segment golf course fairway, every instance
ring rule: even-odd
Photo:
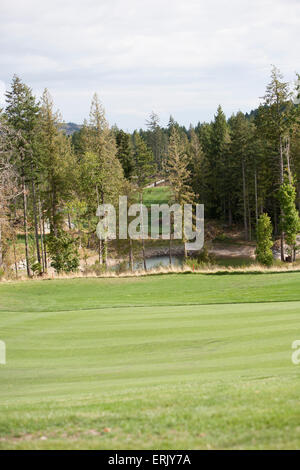
[[[180,274],[122,278],[45,280],[0,283],[0,338],[6,345],[6,364],[0,365],[0,449],[295,449],[300,447],[300,366],[292,362],[292,343],[300,338],[300,272],[266,274]]]

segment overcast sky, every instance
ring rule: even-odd
[[[295,80],[295,71],[300,72],[299,58],[300,0],[91,0],[0,0],[0,101],[3,105],[3,94],[15,72],[33,89],[38,97],[47,86],[65,120],[80,123],[88,116],[92,94],[96,91],[104,105],[109,122],[128,130],[145,126],[145,120],[152,110],[159,114],[163,125],[167,123],[170,113],[181,123],[186,125],[212,119],[218,105],[221,104],[227,115],[239,110],[246,111],[256,107],[269,79],[271,63],[279,66],[287,81]]]

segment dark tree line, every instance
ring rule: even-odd
[[[240,224],[244,226],[245,240],[254,239],[259,218],[263,213],[269,213],[276,237],[281,238],[282,258],[284,238],[292,247],[298,227],[294,208],[300,208],[300,136],[299,105],[296,105],[290,90],[277,69],[273,68],[270,81],[261,105],[256,111],[245,115],[241,111],[227,119],[220,105],[212,122],[188,127],[180,126],[171,116],[167,127],[162,127],[158,116],[152,112],[146,123],[146,129],[129,133],[108,125],[103,108],[97,96],[93,96],[89,119],[70,137],[64,130],[61,116],[56,110],[47,89],[38,101],[28,86],[15,75],[6,96],[6,107],[0,111],[0,268],[14,266],[18,275],[18,261],[25,258],[28,275],[46,272],[50,263],[58,272],[78,269],[79,261],[78,250],[87,247],[97,251],[100,265],[107,265],[108,241],[96,238],[97,206],[101,203],[117,203],[119,195],[127,194],[130,202],[143,201],[143,188],[150,182],[164,178],[171,188],[172,200],[182,204],[187,201],[205,203],[205,218],[218,220],[229,226]],[[127,241],[131,267],[133,256],[132,241]],[[20,236],[24,243],[24,250],[20,249]],[[144,243],[143,243],[144,264],[146,268]]]

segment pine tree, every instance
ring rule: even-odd
[[[15,159],[15,155],[19,150],[20,139],[23,140],[17,132],[8,127],[0,118],[0,269],[2,269],[4,258],[5,249],[10,232],[12,232],[10,225],[10,205],[15,202],[18,197],[22,192],[19,182],[19,176],[14,163]],[[15,233],[12,233],[13,239],[15,239]]]
[[[126,133],[122,130],[118,130],[115,135],[116,135],[117,152],[117,156],[123,168],[125,178],[130,178],[133,172],[133,161],[132,148],[130,142],[130,135]]]
[[[149,149],[144,141],[136,131],[133,135],[134,155],[133,154],[134,162],[134,180],[138,189],[141,207],[143,203],[143,192],[144,188],[149,181],[151,177],[155,172],[156,168],[152,151]],[[144,268],[146,271],[147,269],[145,253],[145,247],[144,236],[142,239],[142,247]],[[145,232],[144,227],[141,227],[141,232],[144,233]]]
[[[225,214],[226,206],[226,192],[224,184],[224,172],[227,164],[226,160],[228,148],[228,145],[230,141],[229,131],[225,115],[220,105],[219,106],[213,122],[211,126],[210,143],[208,151],[209,172],[208,177],[208,184],[209,190],[208,197],[209,205],[207,208],[211,217],[219,217]]]
[[[186,152],[186,147],[183,142],[178,129],[177,126],[172,126],[168,152],[168,158],[166,164],[167,177],[173,197],[174,202],[179,204],[182,206],[185,204],[192,203],[194,199],[194,194],[191,187],[191,171],[188,169],[190,161]],[[171,238],[170,240],[170,262],[171,260]],[[185,247],[185,238],[183,234],[184,249]],[[186,248],[185,250],[185,258],[187,257]]]
[[[38,261],[40,264],[39,238],[38,229],[36,200],[35,189],[35,180],[38,163],[35,157],[35,144],[36,138],[37,120],[39,108],[30,88],[21,81],[19,77],[15,75],[12,80],[11,89],[5,93],[7,105],[5,111],[8,123],[17,131],[22,135],[22,142],[20,139],[19,159],[17,163],[22,182],[23,190],[23,212],[25,243],[25,251],[27,271],[28,276],[30,276],[30,270],[28,228],[28,187],[31,183],[33,203],[35,234]]]
[[[168,159],[166,165],[167,176],[175,202],[181,205],[192,202],[194,198],[194,195],[190,185],[190,181],[191,173],[188,168],[190,162],[184,145],[180,136],[179,131],[176,126],[173,126],[171,133],[168,151]]]
[[[207,172],[206,161],[204,153],[199,139],[194,129],[190,129],[190,140],[188,149],[189,157],[189,161],[188,168],[191,174],[191,185],[193,192],[195,196],[199,202],[203,202],[205,200],[206,182]]]
[[[263,106],[260,107],[261,121],[261,128],[267,138],[274,142],[278,158],[278,179],[276,178],[279,184],[282,184],[284,180],[284,169],[286,165],[290,169],[290,133],[296,118],[294,103],[292,101],[292,94],[289,88],[289,84],[283,81],[283,77],[279,71],[274,65],[271,72],[271,80],[266,89]],[[284,242],[283,233],[281,233],[281,260],[284,261]]]
[[[82,158],[86,167],[87,175],[87,186],[85,186],[85,194],[93,195],[96,207],[100,204],[109,203],[116,203],[121,189],[124,183],[124,174],[122,166],[117,156],[117,148],[115,136],[109,126],[105,116],[105,111],[99,100],[97,94],[95,93],[92,100],[90,112],[90,118],[89,123],[86,129],[85,142],[86,151]],[[104,262],[107,267],[108,250],[107,245],[108,240],[104,240],[103,245],[101,240],[99,240],[98,250],[100,263]],[[91,164],[91,171],[87,168]]]
[[[224,185],[227,191],[230,209],[235,208],[236,212],[240,211],[240,207],[242,207],[244,226],[245,240],[251,239],[251,227],[252,223],[251,214],[251,187],[253,188],[254,179],[253,178],[254,171],[253,164],[253,146],[254,126],[247,120],[242,112],[238,112],[236,116],[232,116],[230,120],[230,130],[231,142],[229,146],[228,160],[229,166],[224,169]]]
[[[155,162],[158,170],[161,170],[163,165],[163,161],[166,151],[166,145],[167,143],[162,129],[160,125],[160,120],[158,115],[152,111],[146,123],[148,130],[147,137],[147,142],[152,150],[154,157]]]

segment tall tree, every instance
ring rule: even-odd
[[[213,122],[211,126],[210,145],[208,154],[209,168],[208,183],[209,181],[209,193],[208,197],[209,203],[209,212],[212,217],[216,217],[225,213],[226,205],[226,193],[224,185],[224,173],[226,166],[226,159],[228,147],[230,140],[229,131],[225,115],[220,105],[219,106]]]
[[[277,151],[278,159],[278,185],[282,184],[284,180],[284,170],[285,166],[290,167],[290,133],[292,129],[295,118],[295,109],[288,83],[283,81],[283,78],[279,70],[274,65],[271,71],[271,80],[266,89],[263,105],[260,108],[262,128],[267,138],[273,140]],[[284,260],[284,239],[283,232],[281,232],[281,259]]]
[[[15,159],[15,155],[19,150],[19,142],[22,137],[12,129],[11,129],[0,120],[0,268],[2,268],[4,257],[4,253],[5,239],[4,235],[5,231],[8,232],[9,220],[10,206],[22,192],[20,185],[20,179],[14,163]]]
[[[34,188],[35,186],[36,162],[34,151],[34,146],[36,138],[37,119],[39,108],[30,88],[22,82],[20,78],[15,75],[12,80],[11,89],[5,93],[7,103],[5,112],[7,117],[8,122],[15,130],[20,132],[23,138],[22,144],[20,140],[20,147],[18,166],[22,181],[23,191],[23,211],[25,242],[25,251],[27,271],[28,276],[30,276],[30,266],[28,242],[28,186],[30,183],[33,190],[33,203],[35,232],[38,260],[40,262],[38,230],[36,201]]]
[[[177,127],[173,125],[171,132],[168,153],[168,159],[166,165],[167,176],[173,197],[174,202],[182,205],[193,202],[194,196],[190,183],[191,173],[189,169],[189,159],[186,151],[186,147],[183,142]],[[185,246],[185,239],[183,234],[184,248]],[[187,256],[186,249],[185,250],[185,257]],[[171,249],[171,243],[170,245],[170,251]],[[171,260],[171,253],[170,258]]]
[[[160,119],[158,115],[152,111],[149,117],[146,121],[146,123],[148,130],[148,143],[153,153],[155,162],[158,170],[162,170],[163,161],[166,151],[167,141],[160,125]]]
[[[89,192],[94,195],[94,199],[97,205],[105,203],[116,203],[124,182],[124,174],[122,166],[118,158],[116,140],[113,132],[110,128],[105,116],[105,111],[96,93],[95,93],[92,100],[90,112],[90,118],[86,133],[86,146],[87,152],[83,157],[84,161],[92,166],[92,174],[87,178],[90,178],[90,185]],[[108,254],[107,247],[107,239],[102,243],[100,239],[98,248],[99,256],[99,261],[107,266],[107,258]]]
[[[153,152],[151,150],[137,132],[133,133],[134,157],[134,180],[136,184],[139,193],[140,203],[142,207],[143,202],[143,191],[145,187],[154,173],[156,168],[154,160]],[[142,237],[142,246],[144,269],[147,270],[145,251],[145,244],[144,237]],[[142,234],[145,232],[143,225],[141,229]],[[143,213],[142,208],[141,209],[141,216]]]
[[[132,149],[130,141],[130,135],[122,130],[117,130],[115,136],[116,136],[117,152],[117,156],[123,168],[125,178],[130,178],[132,174],[133,170],[133,160]]]
[[[254,132],[254,126],[247,120],[241,111],[230,119],[230,131],[231,139],[229,157],[229,168],[224,168],[224,183],[227,184],[228,198],[230,202],[230,208],[234,206],[238,209],[237,203],[242,206],[242,210],[244,225],[245,240],[251,239],[251,226],[252,222],[250,204],[250,188],[253,181],[253,162],[252,158],[253,154],[253,147],[252,147]]]

